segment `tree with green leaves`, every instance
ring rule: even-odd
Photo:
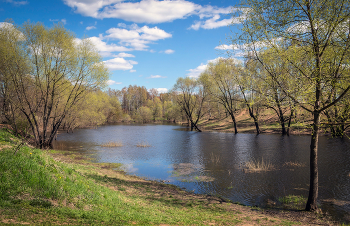
[[[84,96],[86,91],[99,89],[105,85],[109,75],[108,70],[101,61],[101,57],[92,43],[87,39],[77,41],[74,35],[59,24],[49,28],[39,23],[35,24],[27,22],[21,26],[16,26],[10,23],[1,24],[0,33],[0,72],[3,84],[6,102],[22,114],[26,119],[36,144],[40,148],[44,148],[51,147],[54,138],[65,117],[70,111]]]
[[[215,63],[210,63],[205,71],[200,75],[200,79],[202,83],[206,83],[208,88],[208,92],[213,99],[213,101],[220,103],[226,110],[230,116],[233,123],[235,134],[238,133],[237,129],[237,125],[235,116],[237,109],[238,102],[240,101],[239,90],[237,82],[237,78],[239,75],[239,70],[233,59],[225,59],[221,58]]]
[[[306,210],[311,211],[317,210],[318,186],[318,140],[321,123],[320,117],[323,112],[336,104],[345,97],[350,88],[350,69],[349,65],[350,47],[350,4],[348,0],[252,0],[244,0],[241,5],[248,10],[244,10],[245,15],[242,24],[242,33],[232,39],[233,43],[248,51],[250,55],[264,65],[264,60],[259,58],[258,52],[272,47],[284,62],[288,72],[293,72],[288,75],[288,79],[297,79],[301,82],[294,87],[283,88],[281,79],[285,79],[285,76],[281,77],[277,75],[272,77],[282,90],[299,106],[313,115],[312,130],[310,150],[310,186]],[[302,91],[301,96],[295,97],[294,88]],[[333,95],[337,89],[337,96]]]

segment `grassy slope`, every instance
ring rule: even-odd
[[[195,195],[181,190],[173,186],[150,181],[146,181],[136,177],[127,176],[120,172],[110,169],[118,166],[111,164],[97,164],[75,161],[55,151],[43,151],[23,145],[14,155],[14,150],[21,141],[4,130],[0,130],[0,224],[27,224],[34,225],[49,224],[88,225],[93,224],[98,225],[102,224],[109,225],[158,225],[162,224],[173,225],[242,225],[246,224],[269,225],[292,225],[301,223],[294,223],[287,219],[294,219],[287,214],[284,219],[265,214],[260,210],[252,210],[251,208],[224,202],[219,198],[202,195]],[[305,214],[301,217],[296,219],[304,219],[303,224],[313,222],[322,222],[313,215]]]
[[[260,112],[259,117],[259,124],[260,130],[264,133],[281,133],[281,127],[279,123],[278,118],[272,109],[265,109]],[[208,120],[208,116],[205,116],[201,121],[200,119],[199,126],[204,130],[209,131],[214,130],[212,131],[234,132],[232,120],[231,120],[230,116],[223,118],[218,119],[217,117],[214,117],[210,120]],[[310,115],[304,112],[298,114],[297,118],[293,118],[291,125],[291,133],[298,134],[310,134],[310,124],[312,120]],[[236,116],[237,125],[237,129],[239,133],[255,133],[256,129],[253,121],[246,110],[241,110]],[[288,122],[286,122],[285,125],[287,129]]]

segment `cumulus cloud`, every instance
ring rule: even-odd
[[[94,26],[89,26],[85,28],[87,29],[85,30],[89,30],[96,29],[96,27]]]
[[[157,88],[155,89],[159,92],[157,93],[167,93],[168,91],[168,89],[166,88]]]
[[[188,77],[194,78],[198,78],[200,74],[206,70],[207,66],[207,64],[200,63],[202,64],[200,65],[194,69],[193,69],[186,70],[190,72],[186,74],[189,76]]]
[[[124,52],[122,52],[116,55],[113,55],[113,57],[123,57],[121,58],[130,57],[136,57],[132,54],[126,53]]]
[[[229,7],[225,8],[220,8],[211,6],[207,6],[202,8],[199,12],[200,21],[196,21],[187,29],[199,30],[200,28],[205,29],[212,29],[220,27],[227,26],[231,24],[237,24],[239,23],[246,18],[246,10],[241,10],[243,9]],[[233,11],[238,12],[242,12],[242,15],[232,18],[229,14],[233,12]],[[221,14],[229,18],[223,19],[221,19]]]
[[[164,53],[169,54],[171,54],[175,52],[175,51],[171,49],[168,49],[164,51]]]
[[[224,19],[220,19],[221,15],[228,15],[234,11],[239,9],[231,7],[218,7],[209,5],[203,6],[184,0],[167,0],[163,1],[157,0],[141,0],[137,2],[131,2],[124,0],[97,0],[93,1],[89,0],[64,0],[64,3],[74,9],[76,13],[95,18],[103,19],[104,18],[116,18],[138,23],[149,23],[149,24],[169,22],[179,19],[183,19],[193,15],[199,16],[200,20],[194,23],[189,29],[197,30],[200,28],[207,29],[211,29],[219,27],[226,26],[231,23],[240,23],[240,19],[244,17],[238,17],[233,19],[229,18]],[[118,27],[126,28],[126,24],[119,22]],[[245,13],[244,8],[241,12]]]
[[[94,1],[88,0],[64,0],[65,4],[75,9],[75,12],[83,15],[101,19],[106,18],[116,18],[139,23],[160,23],[174,21],[172,20],[185,18],[200,8],[200,6],[191,2],[183,0],[162,1],[156,0],[142,0],[138,2],[127,2],[123,0],[98,0]]]
[[[134,64],[138,64],[136,63],[138,62],[130,60],[126,60],[123,58],[115,58],[108,60],[104,61],[106,67],[113,71],[114,70],[130,70],[132,69]]]
[[[233,44],[229,45],[224,44],[217,46],[216,45],[215,49],[224,50],[236,50],[240,49],[241,46],[239,45]]]
[[[0,29],[4,29],[8,30],[6,29],[13,31],[16,36],[16,37],[18,41],[22,41],[26,40],[26,38],[24,34],[15,27],[12,23],[4,22],[0,22]]]
[[[194,78],[198,78],[202,72],[203,72],[207,69],[208,63],[215,63],[219,61],[220,59],[224,59],[221,57],[217,57],[219,58],[212,59],[207,61],[207,64],[200,63],[202,64],[200,65],[194,69],[193,69],[186,70],[190,72],[186,74],[189,76],[188,77]],[[240,63],[243,62],[234,58],[231,58],[237,63]]]
[[[95,46],[102,56],[107,57],[112,56],[113,54],[113,52],[121,52],[129,51],[133,50],[124,46],[118,45],[114,43],[110,43],[110,44],[104,41],[102,36],[98,36],[100,37],[91,37],[89,38],[90,40]]]
[[[152,27],[144,26],[140,28],[135,24],[130,26],[129,25],[130,29],[120,28],[111,28],[105,32],[109,35],[107,35],[103,38],[119,40],[120,44],[131,48],[135,50],[140,50],[140,51],[148,49],[148,44],[155,41],[172,37],[172,35],[157,27]]]
[[[150,77],[146,77],[151,79],[156,78],[166,78],[166,76],[156,75],[151,75]]]
[[[123,84],[121,82],[117,82],[113,80],[108,80],[107,83],[109,85],[114,85]]]
[[[129,72],[134,73],[132,72],[136,72],[136,70],[130,70]]]

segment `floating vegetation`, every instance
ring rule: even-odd
[[[196,171],[196,166],[194,164],[190,163],[178,163],[180,164],[175,164],[173,165],[174,171],[173,170],[172,174],[177,177],[180,176],[188,175]]]
[[[172,177],[177,177],[177,181],[178,180],[182,182],[210,182],[215,180],[215,178],[208,176],[203,175],[197,176],[199,175],[193,175],[196,171],[197,173],[198,168],[197,166],[191,163],[178,163],[180,164],[175,164],[174,163],[173,168],[175,170],[171,171]]]
[[[145,142],[141,142],[139,143],[135,146],[145,148],[146,147],[150,147],[152,146],[147,143],[148,142],[143,143]]]
[[[215,178],[208,176],[197,176],[194,178],[198,181],[205,182],[210,182],[215,180]]]
[[[123,146],[122,142],[109,142],[104,144],[100,145],[103,147],[122,147]]]
[[[268,162],[264,162],[263,158],[261,162],[256,160],[252,160],[248,162],[245,163],[245,165],[244,172],[254,172],[269,171],[275,169],[274,165]]]
[[[305,164],[304,163],[294,162],[287,162],[283,164],[283,166],[296,167],[305,167]]]

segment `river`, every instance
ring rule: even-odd
[[[197,193],[217,195],[245,205],[264,207],[273,207],[283,203],[283,197],[307,197],[309,181],[309,154],[310,136],[304,135],[283,136],[276,134],[240,134],[212,132],[204,132],[200,133],[188,131],[181,126],[148,124],[120,124],[103,126],[93,129],[79,129],[70,134],[64,133],[59,134],[53,148],[78,152],[90,158],[95,162],[103,162],[122,163],[125,171],[130,174],[177,185],[182,188]],[[319,142],[319,195],[320,205],[322,209],[338,219],[348,218],[350,207],[350,141],[346,138],[332,138],[325,136],[321,136]],[[267,171],[250,170],[246,165],[253,162],[271,166]],[[119,147],[105,147],[104,145],[111,142],[119,143]]]

